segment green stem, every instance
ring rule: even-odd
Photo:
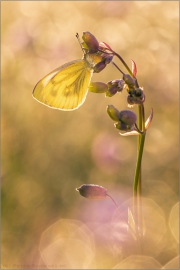
[[[144,107],[143,105],[139,105],[138,108],[139,113],[138,114],[138,121],[139,129],[142,130],[143,134],[145,131],[145,118]],[[138,189],[138,193],[140,197],[141,195],[141,167],[140,170],[139,174]],[[141,136],[139,136],[138,139],[138,153],[141,145]]]
[[[113,202],[117,208],[120,214],[122,214],[122,213],[119,208],[119,207],[113,198],[108,194],[105,195],[108,196]],[[134,232],[127,222],[126,221],[127,227],[128,225],[130,232],[131,230],[132,236],[133,234],[135,239],[136,237],[136,236]]]
[[[136,79],[136,86],[138,89],[139,86],[136,78],[132,72],[131,70],[123,59],[119,54],[114,51],[112,51],[113,54],[119,58],[119,59],[127,70],[132,77]]]
[[[135,204],[137,211],[137,224],[139,229],[139,233],[141,236],[142,228],[142,221],[141,223],[142,218],[141,201],[141,189],[142,185],[141,176],[141,166],[140,168],[138,180],[137,192],[136,196],[137,196],[135,200],[136,200]],[[142,111],[141,106],[138,106],[138,125],[140,130],[142,130]],[[141,143],[141,136],[138,136],[138,154],[139,152],[139,151]]]
[[[137,238],[140,240],[142,233],[143,229],[142,216],[141,194],[141,187],[142,183],[141,172],[141,167],[143,152],[145,140],[146,131],[145,128],[145,120],[144,105],[142,104],[138,106],[138,129],[142,131],[142,134],[139,134],[138,139],[138,152],[137,161],[134,179],[133,192],[133,210],[135,223],[136,231]],[[135,84],[138,89],[139,86],[138,82],[137,80],[133,73],[128,66],[121,56],[114,51],[112,51],[113,54],[119,58],[119,59],[132,77],[136,79]],[[115,63],[113,63],[119,70],[123,75],[123,72],[119,69]],[[140,242],[140,249],[142,249],[141,240]]]
[[[135,176],[134,181],[134,193],[137,197],[137,191],[138,185],[139,175],[141,167],[141,163],[142,159],[143,151],[145,139],[145,134],[141,135],[143,134],[138,135],[142,138],[141,139],[139,149],[138,158],[136,166]]]
[[[144,107],[143,105],[139,105],[138,108],[138,119],[139,129],[141,129],[144,133],[144,134],[139,134],[138,143],[138,154],[136,167],[134,180],[133,193],[134,214],[134,217],[136,225],[136,232],[138,232],[138,234],[142,235],[142,218],[141,199],[141,180],[142,182],[141,175],[141,166],[143,153],[145,138],[145,120],[144,111]]]
[[[114,51],[113,50],[113,54],[118,57],[125,67],[131,76],[134,77],[133,73],[132,72],[126,63],[121,56]]]

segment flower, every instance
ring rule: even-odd
[[[88,90],[95,93],[105,93],[107,90],[108,89],[107,84],[106,84],[102,82],[91,82],[89,86],[88,85]]]
[[[112,105],[108,105],[107,108],[107,112],[110,117],[113,121],[116,121],[116,123],[114,124],[117,129],[125,131],[131,131],[135,129],[135,125],[137,118],[136,114],[133,112],[129,110],[126,110],[120,111]]]
[[[84,41],[83,46],[89,50],[89,53],[94,53],[98,52],[99,47],[99,43],[95,37],[94,35],[87,31],[85,32],[84,30],[82,37],[82,38]]]
[[[112,105],[108,105],[107,108],[107,112],[111,119],[115,121],[119,121],[119,119],[120,111]]]
[[[114,80],[110,81],[107,83],[108,89],[106,93],[107,98],[108,97],[111,97],[117,93],[118,92],[122,92],[123,88],[124,88],[124,84],[125,84],[124,80],[120,79],[118,80]]]
[[[129,94],[127,98],[128,105],[133,106],[135,104],[139,104],[139,105],[143,103],[144,103],[145,99],[145,94],[144,96],[143,88],[139,88],[141,87],[133,89],[132,89],[128,91]]]
[[[77,187],[76,190],[79,191],[80,195],[88,199],[95,200],[102,200],[106,198],[107,194],[107,189],[106,189],[103,187],[98,185],[90,184],[85,184],[81,185],[78,189]]]

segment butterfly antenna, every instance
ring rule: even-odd
[[[82,44],[80,40],[79,35],[80,34],[76,33],[76,37],[78,41],[83,52],[84,53],[85,53],[84,48],[83,49]]]

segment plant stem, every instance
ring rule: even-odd
[[[115,56],[117,56],[127,70],[132,77],[136,79],[136,86],[138,89],[139,86],[136,78],[132,72],[131,70],[123,59],[119,54],[114,51],[112,51]]]
[[[134,180],[133,193],[134,214],[134,217],[136,225],[136,232],[138,232],[141,237],[142,235],[142,216],[141,197],[141,185],[142,181],[141,176],[141,166],[143,153],[145,138],[146,133],[145,132],[145,122],[144,107],[143,105],[139,105],[138,108],[138,119],[139,129],[140,129],[144,132],[143,134],[139,134],[138,141],[138,154],[136,167]]]
[[[113,202],[117,208],[117,210],[118,210],[120,214],[122,214],[119,208],[119,207],[113,198],[108,194],[105,195],[108,196]],[[135,239],[136,237],[136,236],[134,232],[127,222],[126,223],[129,229],[134,237]]]
[[[136,235],[139,240],[142,235],[143,228],[142,215],[141,194],[142,177],[141,179],[141,167],[143,152],[145,140],[146,131],[145,126],[145,120],[144,105],[142,104],[138,106],[138,129],[142,131],[142,135],[141,132],[138,137],[138,151],[136,167],[134,179],[133,192],[133,209],[136,231]],[[139,85],[138,82],[135,76],[121,56],[114,51],[112,51],[113,54],[119,58],[119,59],[132,77],[135,78],[135,85],[138,89]],[[113,63],[118,69],[123,75],[123,72],[119,69],[115,63]],[[140,242],[140,248],[142,251],[141,240]]]
[[[121,56],[114,51],[113,50],[113,54],[118,57],[128,71],[131,76],[134,77],[133,73],[132,72],[126,63]]]
[[[124,73],[112,60],[112,63],[121,73],[122,74],[124,75]]]
[[[141,137],[139,149],[138,155],[138,159],[137,161],[135,174],[134,183],[134,195],[137,196],[137,192],[139,179],[139,175],[141,168],[141,164],[143,152],[144,145],[145,139],[145,134],[141,135],[143,134],[138,135]]]

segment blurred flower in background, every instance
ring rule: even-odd
[[[152,106],[154,110],[154,119],[147,136],[143,162],[143,194],[160,207],[163,213],[162,224],[168,224],[168,231],[166,241],[156,257],[155,265],[177,265],[178,248],[177,233],[178,171],[178,136],[177,123],[179,123],[178,109],[179,69],[179,24],[178,1],[118,1],[74,2],[26,1],[2,1],[1,6],[1,16],[2,102],[2,214],[2,268],[18,269],[63,268],[68,267],[72,268],[81,267],[117,268],[122,259],[121,245],[116,245],[113,239],[101,237],[108,234],[113,220],[114,205],[107,199],[101,202],[91,202],[79,197],[75,188],[86,182],[105,186],[119,205],[129,198],[132,185],[136,158],[135,137],[122,138],[109,120],[106,110],[109,100],[120,110],[127,110],[126,92],[110,97],[90,93],[82,107],[72,113],[52,110],[36,102],[32,97],[32,91],[38,80],[54,69],[68,62],[82,57],[82,52],[75,36],[76,32],[90,31],[100,40],[105,42],[122,55],[129,65],[132,58],[138,65],[138,80],[146,95],[146,113],[148,117]],[[121,79],[121,74],[110,64],[101,73],[93,75],[93,80],[105,82]],[[61,265],[57,266],[53,256],[60,248],[68,253],[61,253]],[[94,240],[100,248],[96,254],[94,250]],[[82,255],[77,252],[72,255],[78,248],[85,253],[82,261]],[[93,230],[94,236],[90,232],[88,226]],[[61,229],[60,232],[56,229],[59,225]],[[117,233],[124,235],[123,230]],[[135,261],[140,262],[137,256]],[[108,256],[111,248],[112,254]],[[68,258],[64,255],[69,254]]]

